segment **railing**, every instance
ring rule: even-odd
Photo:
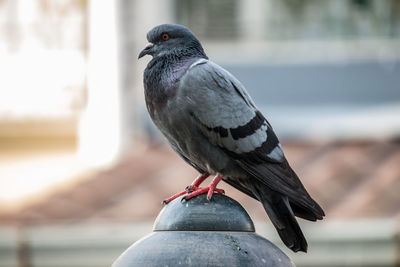
[[[29,266],[52,267],[70,267],[109,266],[127,247],[140,238],[151,232],[153,222],[144,222],[128,224],[64,224],[40,226],[31,226],[22,228],[4,226],[0,227],[0,267]],[[257,233],[266,237],[281,248],[293,261],[298,266],[399,266],[400,252],[400,244],[398,222],[394,219],[376,219],[372,220],[338,221],[334,222],[330,221],[307,224],[302,224],[302,228],[309,243],[309,250],[308,254],[300,253],[293,253],[286,249],[281,243],[271,224],[264,222],[255,222]]]

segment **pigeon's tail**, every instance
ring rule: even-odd
[[[279,194],[268,190],[270,192],[266,193],[264,192],[260,194],[260,200],[262,203],[264,208],[272,222],[278,233],[280,237],[286,246],[295,252],[300,251],[307,252],[307,242],[301,230],[290,205],[287,197],[283,196]]]

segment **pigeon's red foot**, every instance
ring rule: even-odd
[[[176,198],[177,198],[183,195],[194,191],[198,189],[200,184],[210,175],[207,173],[199,175],[194,181],[193,181],[191,185],[187,186],[185,189],[185,191],[180,192],[174,195],[169,198],[162,201],[162,204],[167,204]]]
[[[210,200],[211,200],[213,193],[216,192],[220,194],[224,194],[224,190],[222,189],[216,188],[217,184],[221,181],[222,177],[221,175],[217,174],[212,181],[207,187],[199,188],[201,187],[193,188],[195,190],[186,195],[183,199],[186,200],[188,200],[196,196],[207,193],[207,199]]]
[[[222,177],[220,174],[216,175],[213,179],[211,183],[206,187],[199,187],[202,182],[210,175],[206,173],[201,175],[196,178],[192,184],[186,187],[185,191],[180,192],[163,201],[162,204],[167,204],[176,198],[177,198],[183,195],[188,194],[181,200],[188,200],[196,196],[207,193],[207,199],[210,201],[214,192],[221,194],[225,193],[223,189],[216,188],[217,184],[221,181]]]
[[[170,197],[169,198],[162,201],[162,204],[167,204],[174,200],[175,199],[185,194],[187,194],[187,192],[185,191],[181,191],[183,192],[180,192]]]

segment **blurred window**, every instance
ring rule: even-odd
[[[217,1],[207,0],[203,1],[191,0],[175,0],[176,20],[190,28],[202,39],[217,40],[228,40],[237,38],[241,36],[248,36],[247,31],[262,27],[262,38],[268,40],[305,39],[389,38],[400,38],[400,0],[358,0],[336,1],[301,0],[272,0],[264,1],[254,0],[250,1],[240,0],[223,0]],[[250,27],[242,26],[250,23]]]
[[[216,40],[227,39],[235,39],[238,35],[237,15],[238,11],[238,0],[205,0],[201,1],[193,0],[176,0],[176,16],[179,23],[185,25],[194,31],[200,38]]]

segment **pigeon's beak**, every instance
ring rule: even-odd
[[[151,55],[153,51],[152,50],[154,46],[154,44],[152,43],[150,43],[139,53],[138,58],[139,59],[144,56],[147,55]]]

